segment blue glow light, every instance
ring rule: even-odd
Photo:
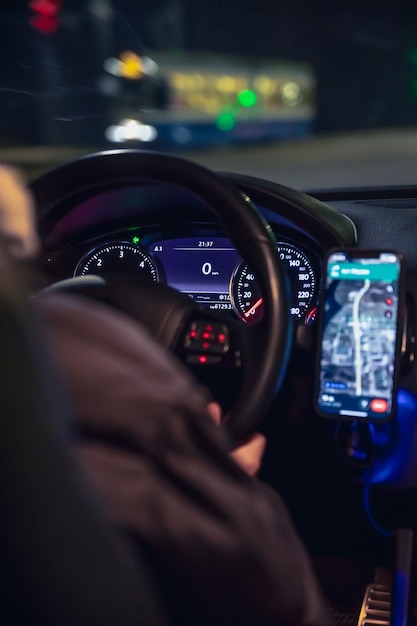
[[[374,443],[377,447],[377,454],[375,462],[364,472],[363,479],[364,484],[387,484],[408,487],[417,485],[417,461],[415,453],[417,449],[417,396],[401,388],[397,395],[397,409],[395,417],[389,423],[375,424],[375,430],[373,436]]]

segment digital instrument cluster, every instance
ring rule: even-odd
[[[201,306],[214,310],[233,311],[244,322],[249,325],[254,324],[262,318],[263,304],[261,291],[255,275],[242,259],[228,238],[216,236],[210,237],[195,237],[166,238],[144,245],[135,237],[133,241],[115,240],[99,244],[87,251],[78,262],[73,275],[82,276],[90,274],[141,274],[156,282],[162,282],[186,294]],[[318,293],[317,261],[293,243],[281,241],[277,245],[277,251],[286,268],[291,287],[290,314],[296,323],[307,324],[314,322]]]

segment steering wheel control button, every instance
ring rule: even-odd
[[[189,352],[198,352],[204,355],[223,355],[228,352],[230,345],[228,328],[225,324],[217,323],[208,323],[204,321],[193,321],[185,335],[184,348]]]
[[[186,357],[186,362],[190,365],[197,365],[210,366],[217,365],[221,362],[222,358],[221,356],[216,356],[204,354],[191,354]]]

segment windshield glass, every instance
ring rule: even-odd
[[[57,164],[88,152],[111,148],[138,147],[181,154],[214,168],[251,174],[303,189],[372,184],[415,183],[417,96],[417,3],[406,0],[396,3],[361,0],[342,5],[328,0],[313,2],[306,0],[170,0],[12,0],[0,12],[1,113],[0,120],[1,160],[18,164],[32,177]]]

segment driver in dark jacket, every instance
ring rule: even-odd
[[[297,535],[281,497],[249,474],[254,472],[263,448],[263,440],[258,437],[230,457],[227,436],[215,423],[219,418],[219,412],[206,390],[198,385],[185,368],[156,344],[146,331],[126,316],[95,302],[77,296],[49,293],[38,300],[57,364],[72,400],[80,435],[77,440],[77,453],[88,478],[100,494],[104,507],[117,525],[132,541],[132,548],[145,558],[161,592],[167,615],[173,626],[268,626],[273,625],[322,626],[325,622],[322,598],[306,552]]]
[[[51,294],[42,298],[40,302],[57,360],[72,397],[81,436],[78,446],[80,458],[115,523],[128,534],[149,563],[166,603],[167,614],[174,624],[196,626],[223,625],[256,626],[275,624],[323,625],[321,598],[307,555],[296,534],[285,506],[279,495],[249,475],[228,455],[229,443],[223,431],[217,427],[207,412],[208,393],[136,323],[104,306],[80,297]]]

